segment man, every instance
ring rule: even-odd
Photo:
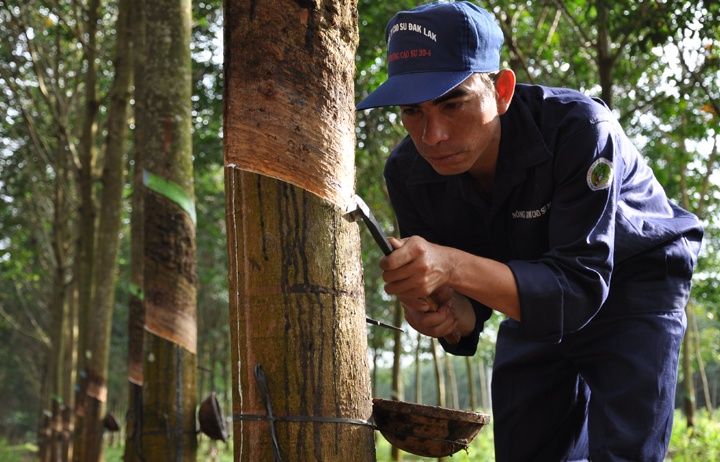
[[[600,101],[571,90],[516,84],[513,71],[499,68],[502,33],[489,13],[468,2],[430,4],[398,13],[387,25],[389,79],[358,105],[358,109],[399,105],[402,123],[410,135],[396,147],[386,162],[385,178],[403,239],[393,240],[394,252],[380,261],[386,292],[400,297],[408,323],[421,333],[440,338],[458,329],[463,338],[456,345],[440,342],[450,354],[473,355],[484,323],[494,310],[507,316],[498,333],[492,386],[496,457],[499,462],[581,460],[661,461],[666,453],[671,431],[679,349],[686,325],[684,311],[703,231],[696,217],[672,204],[607,107]],[[421,298],[433,293],[443,307],[432,313]]]

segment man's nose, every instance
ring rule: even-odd
[[[433,146],[448,139],[449,137],[447,126],[438,116],[431,115],[426,117],[423,131],[422,140],[427,145]]]

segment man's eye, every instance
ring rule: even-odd
[[[401,110],[401,114],[404,116],[411,116],[417,113],[418,111],[418,109],[413,107],[402,107]]]

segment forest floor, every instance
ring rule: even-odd
[[[666,462],[720,462],[720,423],[715,415],[712,419],[705,410],[697,413],[695,429],[688,429],[683,415],[678,411],[675,416],[672,436]],[[452,456],[452,462],[494,462],[492,428],[484,428],[470,445],[467,451],[459,451]],[[16,444],[12,445],[0,438],[0,462],[37,462],[37,446],[31,443]],[[214,443],[202,438],[197,458],[197,462],[233,462],[232,444]],[[105,462],[123,462],[123,448],[119,438],[111,438],[105,452]],[[377,432],[376,437],[376,458],[378,462],[391,462],[391,445]],[[403,452],[401,460],[405,462],[431,460]]]

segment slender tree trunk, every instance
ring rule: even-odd
[[[191,1],[154,0],[146,3],[146,36],[144,80],[144,106],[147,136],[141,148],[143,152],[145,193],[143,210],[144,242],[143,282],[145,317],[144,359],[143,372],[142,453],[146,461],[195,461],[197,449],[196,423],[197,337],[197,292],[195,218],[191,135],[191,59],[190,55]]]
[[[422,335],[419,331],[417,334],[417,341],[415,349],[415,402],[421,405],[423,401],[422,390],[422,368],[420,362],[420,351],[422,347]]]
[[[595,2],[598,16],[597,21],[597,28],[598,32],[596,61],[598,68],[598,73],[601,89],[601,98],[608,106],[612,108],[613,102],[613,72],[616,59],[612,47],[612,41],[609,28],[610,28],[609,11],[610,7],[604,0]]]
[[[61,454],[60,461],[67,462],[73,460],[73,455],[75,424],[75,391],[74,386],[77,382],[77,376],[78,352],[77,348],[78,338],[77,334],[78,328],[78,291],[75,284],[70,284],[64,321],[64,355],[62,359],[65,372],[62,377],[63,383],[61,396],[65,405],[63,409],[63,429]]]
[[[66,333],[68,328],[68,314],[70,296],[68,283],[69,277],[68,255],[70,251],[70,217],[70,198],[68,194],[70,179],[70,162],[64,137],[59,132],[54,167],[56,177],[53,200],[52,248],[54,257],[54,272],[51,298],[48,303],[51,317],[45,383],[43,387],[43,409],[49,413],[48,426],[40,430],[39,447],[39,460],[59,460],[63,453],[63,411],[70,401],[65,401],[67,395],[65,376],[71,374],[71,369],[66,368],[65,357],[66,349],[73,345],[68,345]]]
[[[131,283],[128,316],[128,407],[126,415],[125,443],[123,461],[128,462],[142,462],[142,406],[144,328],[145,319],[144,312],[144,287],[143,283],[144,251],[144,233],[143,216],[144,212],[143,159],[145,155],[144,147],[148,144],[146,127],[149,123],[145,109],[145,68],[146,0],[132,0],[131,14],[134,79],[134,116],[135,120],[134,137],[134,153],[131,225]]]
[[[692,428],[695,426],[695,392],[692,374],[692,348],[691,333],[687,332],[683,340],[682,353],[682,363],[685,376],[683,380],[683,406],[686,418],[687,427]]]
[[[436,379],[437,388],[436,393],[437,405],[442,407],[446,406],[446,399],[445,378],[442,370],[441,359],[438,354],[438,343],[437,339],[433,338],[431,340],[431,349]]]
[[[392,399],[397,400],[404,400],[402,373],[402,332],[398,331],[394,331],[393,344],[392,386]],[[395,306],[394,325],[399,326],[402,324],[403,318],[402,308],[400,302],[396,298]]]
[[[701,351],[699,333],[696,316],[694,311],[689,302],[686,306],[686,310],[688,322],[688,331],[686,334],[686,340],[690,335],[694,340],[694,349],[697,360],[698,368],[702,382],[706,404],[711,420],[713,416],[713,404],[710,398],[709,388]],[[715,138],[711,154],[707,161],[707,174],[704,181],[701,198],[694,211],[698,216],[702,216],[705,206],[705,201],[708,196],[710,174],[714,171],[714,166],[718,153],[718,147],[717,140]],[[680,174],[680,187],[682,195],[682,205],[687,210],[692,210],[689,197],[686,178],[687,167],[681,163]],[[692,386],[692,362],[683,356],[683,369],[685,372],[685,387]],[[684,404],[686,409],[690,409],[692,413],[692,417],[688,419],[688,426],[694,426],[695,398],[693,387],[692,406],[688,403]],[[683,116],[681,148],[684,152],[686,144],[685,133],[687,120],[685,116]],[[683,352],[689,345],[689,340],[688,343],[683,342]]]
[[[446,367],[446,372],[447,378],[449,382],[450,391],[452,399],[452,407],[458,410],[459,406],[458,386],[456,374],[454,368],[451,357],[449,354],[444,353],[443,355],[445,359]]]
[[[52,379],[51,387],[52,393],[52,432],[50,456],[51,461],[66,460],[68,448],[67,442],[70,435],[67,431],[66,421],[68,408],[72,394],[69,389],[66,377],[72,376],[72,364],[68,364],[65,360],[68,348],[72,347],[71,339],[67,333],[71,326],[68,325],[70,319],[69,312],[69,295],[67,289],[67,268],[57,272],[56,277],[62,277],[62,290],[58,285],[56,280],[54,293],[55,299],[53,305],[53,323],[51,329],[52,347],[48,355],[48,359],[51,363]]]
[[[76,280],[79,295],[78,338],[78,369],[75,406],[75,426],[73,460],[86,461],[85,451],[87,447],[85,423],[85,416],[87,401],[87,360],[92,354],[89,347],[90,323],[95,284],[95,275],[96,213],[94,189],[94,173],[97,154],[96,144],[97,118],[99,103],[97,96],[97,40],[100,0],[92,0],[88,3],[86,12],[87,16],[85,35],[87,43],[84,47],[83,63],[85,67],[85,111],[79,149],[80,169],[78,173],[79,202],[78,253],[76,260]]]
[[[689,429],[695,427],[696,397],[694,383],[694,375],[692,363],[692,358],[693,344],[692,339],[694,335],[692,325],[694,322],[694,314],[692,308],[688,302],[685,308],[688,324],[688,328],[683,339],[681,360],[683,375],[683,381],[682,385],[683,393],[683,407],[686,418],[686,424]],[[683,163],[680,168],[680,189],[682,196],[682,206],[687,210],[693,211],[698,216],[703,216],[705,200],[708,196],[709,176],[713,170],[713,166],[717,155],[717,145],[714,145],[713,150],[707,163],[707,169],[708,175],[704,180],[703,191],[697,206],[694,211],[691,207],[686,178],[686,168]],[[682,131],[680,132],[681,140],[679,144],[684,151],[685,147],[685,138],[686,119],[683,115],[682,126]]]
[[[357,42],[357,13],[354,1],[274,2],[231,0],[225,2],[225,129],[226,199],[230,288],[235,460],[243,461],[298,460],[375,460],[373,432],[367,421],[371,414],[370,384],[367,363],[367,341],[358,226],[343,219],[344,205],[349,201],[354,181],[354,59]]]
[[[371,372],[371,394],[375,397],[377,394],[378,373],[379,369],[379,361],[381,349],[375,346],[371,348],[372,361]]]
[[[485,363],[481,358],[478,365],[480,387],[481,399],[481,410],[488,412],[491,408],[491,402]]]
[[[86,358],[87,383],[84,421],[85,461],[99,461],[103,459],[103,421],[106,411],[108,363],[112,315],[115,299],[115,284],[118,261],[119,241],[122,211],[126,144],[130,94],[132,83],[132,69],[131,48],[129,44],[129,21],[130,5],[127,0],[120,0],[116,28],[115,75],[110,94],[110,103],[108,113],[108,124],[102,178],[103,183],[97,236],[95,289],[93,307],[89,324],[88,351],[93,353]]]
[[[402,332],[394,331],[392,378],[392,399],[403,401],[404,397],[402,374]],[[402,305],[396,297],[394,305],[394,325],[399,327],[402,323],[404,318]],[[402,453],[396,446],[392,446],[391,451],[391,459],[394,461],[403,461]]]
[[[691,308],[692,317],[688,322],[694,341],[694,350],[698,365],[698,369],[702,385],[706,408],[711,420],[713,419],[713,404],[711,399],[707,376],[701,351],[700,339],[700,335],[697,323],[697,316]]]
[[[477,410],[477,405],[476,390],[474,376],[474,366],[472,361],[472,357],[466,355],[465,360],[466,370],[468,383],[468,387],[470,410]]]

